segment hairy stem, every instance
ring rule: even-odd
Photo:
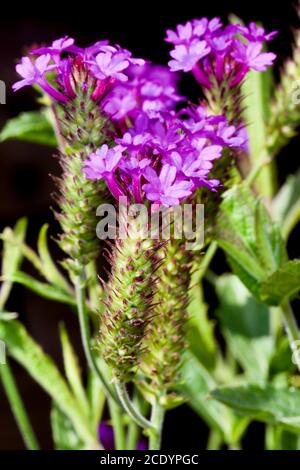
[[[117,394],[122,405],[127,414],[143,429],[148,429],[153,428],[153,424],[141,415],[139,411],[132,402],[129,397],[126,389],[126,385],[116,380],[115,385]]]

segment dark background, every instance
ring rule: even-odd
[[[26,46],[43,42],[47,43],[66,34],[75,38],[79,45],[85,46],[98,40],[107,38],[131,50],[136,57],[144,57],[163,64],[167,64],[169,46],[163,40],[166,28],[174,28],[177,23],[183,23],[192,18],[220,16],[225,20],[228,14],[233,12],[245,21],[262,21],[268,31],[275,29],[280,32],[270,47],[278,54],[277,75],[283,61],[291,52],[292,28],[299,26],[293,6],[294,2],[282,0],[276,2],[266,1],[183,1],[181,5],[160,0],[135,4],[131,2],[81,2],[71,5],[43,2],[35,5],[31,3],[23,7],[15,3],[10,12],[1,10],[0,29],[0,78],[7,84],[7,105],[0,105],[0,129],[6,120],[23,111],[35,109],[35,94],[29,87],[14,95],[11,91],[11,84],[17,80],[14,67],[18,58],[24,54]],[[34,248],[39,229],[45,221],[50,223],[52,236],[59,232],[51,211],[53,184],[48,174],[59,174],[58,162],[52,157],[53,150],[43,146],[14,142],[0,144],[0,229],[7,225],[13,225],[20,216],[30,217],[28,241]],[[77,326],[67,307],[41,298],[21,287],[15,286],[8,306],[10,310],[16,311],[32,335],[53,358],[61,366],[61,354],[58,337],[58,324],[62,319],[66,324],[78,352],[82,356]],[[167,414],[163,443],[164,448],[174,449],[204,447],[207,435],[206,426],[199,424],[199,419],[186,405]],[[42,447],[50,449],[52,445],[49,421],[49,399],[18,365],[14,365],[14,371]],[[2,390],[0,390],[0,449],[24,449],[22,441]],[[280,183],[284,181],[287,175],[296,171],[299,165],[298,159],[300,139],[295,138],[278,158]],[[263,448],[263,426],[255,424],[250,427],[249,435],[244,442],[245,448]],[[289,247],[291,257],[299,256],[298,240],[299,230],[292,235]],[[196,97],[196,88],[192,81],[185,77],[182,90],[191,98]],[[214,262],[214,269],[221,272],[224,268],[224,260],[219,256]],[[60,259],[61,255],[53,242],[51,248],[54,255]],[[36,276],[31,267],[25,263],[23,268]]]

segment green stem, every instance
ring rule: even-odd
[[[4,388],[17,424],[27,449],[32,450],[39,450],[39,445],[36,437],[28,417],[26,410],[19,392],[10,367],[7,361],[6,364],[0,365],[0,374]]]
[[[91,342],[90,331],[89,318],[85,309],[85,304],[84,285],[85,279],[84,272],[82,269],[82,274],[77,279],[75,283],[76,300],[77,304],[78,314],[80,329],[82,343],[85,355],[89,368],[94,371],[106,392],[107,396],[112,399],[118,402],[117,397],[113,393],[102,372],[99,368],[94,356],[91,351]]]
[[[131,401],[128,395],[125,384],[117,381],[115,383],[116,392],[123,407],[126,412],[141,428],[145,429],[149,429],[153,427],[152,423],[142,416],[138,409],[134,405]]]
[[[221,447],[223,443],[223,440],[220,432],[216,431],[215,429],[211,429],[209,433],[206,449],[207,450],[220,450]]]
[[[152,425],[154,429],[151,429],[150,433],[149,444],[149,450],[160,450],[161,446],[162,432],[165,409],[160,404],[158,399],[156,399],[155,402],[152,407],[151,420]]]
[[[290,346],[293,353],[293,360],[297,366],[300,372],[300,355],[299,351],[300,339],[300,335],[297,323],[292,309],[289,302],[284,302],[281,306],[281,310],[283,321],[288,339],[289,339]]]
[[[282,235],[285,240],[289,240],[288,239],[291,233],[300,220],[300,202],[299,200],[292,208],[285,219],[283,223],[282,229],[281,231]]]
[[[198,285],[204,276],[216,252],[218,248],[218,244],[216,241],[212,241],[209,246],[205,254],[202,259],[198,269],[196,270],[192,276],[191,282],[191,286]]]
[[[249,174],[245,180],[245,184],[250,188],[260,174],[263,168],[270,164],[272,161],[271,157],[270,157],[266,151],[261,154],[256,163]]]
[[[124,426],[122,413],[120,407],[116,404],[114,400],[109,399],[108,402],[110,413],[114,434],[115,451],[116,450],[126,450],[126,438]]]
[[[127,438],[127,442],[126,446],[127,450],[136,450],[140,431],[138,426],[135,421],[131,420],[128,426]],[[133,404],[135,407],[139,407],[139,398],[136,390],[133,397]]]

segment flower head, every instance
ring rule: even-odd
[[[166,112],[155,118],[151,118],[142,112],[136,119],[133,127],[126,131],[122,137],[115,139],[116,146],[112,149],[101,147],[99,151],[90,156],[83,170],[89,178],[95,179],[104,178],[113,195],[118,197],[119,192],[139,203],[147,201],[169,207],[179,204],[201,186],[205,186],[210,190],[215,191],[220,182],[211,177],[215,161],[222,156],[223,147],[231,147],[242,148],[244,141],[235,127],[229,125],[223,116],[208,116],[205,109],[201,107],[195,108],[190,108],[178,113],[174,111]]]
[[[52,42],[50,46],[43,47],[31,50],[30,57],[23,57],[21,63],[16,66],[16,70],[23,79],[12,86],[14,91],[24,86],[36,84],[56,101],[65,102],[76,97],[76,88],[85,89],[92,87],[91,96],[94,101],[101,101],[114,85],[128,80],[126,70],[133,65],[137,67],[145,64],[144,60],[133,58],[131,52],[118,46],[110,46],[107,40],[97,42],[86,48],[81,48],[75,45],[74,39],[66,36]],[[51,85],[48,79],[48,74],[51,70],[55,76],[51,78]]]
[[[263,71],[272,64],[275,58],[275,54],[262,51],[264,42],[271,40],[276,33],[275,31],[267,34],[263,28],[258,26],[253,22],[247,27],[238,24],[223,26],[218,17],[210,21],[206,17],[199,20],[188,21],[185,25],[178,25],[176,31],[167,31],[166,41],[172,43],[175,47],[170,53],[172,60],[168,63],[172,72],[181,70],[185,72],[192,71],[198,82],[206,88],[210,89],[217,83],[225,83],[232,87],[238,85],[250,69]]]
[[[169,71],[167,67],[147,63],[143,66],[132,65],[126,70],[129,80],[116,85],[106,97],[103,103],[103,109],[116,121],[121,121],[129,117],[135,119],[138,114],[142,111],[150,117],[154,118],[159,116],[161,111],[173,109],[177,103],[183,98],[178,95],[176,88],[177,76]]]

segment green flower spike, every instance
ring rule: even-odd
[[[101,114],[98,102],[91,98],[96,86],[96,80],[89,76],[83,65],[79,63],[74,65],[73,74],[73,84],[76,91],[76,97],[66,104],[57,106],[59,125],[66,144],[60,154],[60,161],[63,172],[61,178],[56,179],[59,189],[59,195],[56,199],[61,210],[55,214],[62,228],[62,233],[59,240],[60,247],[69,257],[63,264],[74,274],[79,275],[77,266],[84,266],[97,257],[99,249],[99,241],[96,235],[96,227],[97,223],[96,210],[98,206],[108,199],[103,182],[87,180],[82,170],[83,162],[91,152],[104,143],[110,141],[109,134],[112,126],[105,116]]]
[[[104,358],[112,369],[113,377],[116,381],[124,383],[132,381],[135,376],[145,349],[145,342],[154,314],[154,296],[157,285],[156,271],[159,265],[158,251],[162,243],[144,236],[139,230],[141,221],[140,217],[134,217],[130,216],[124,238],[116,240],[115,246],[111,246],[109,258],[112,267],[107,288],[105,289],[108,294],[105,303],[106,309],[101,319],[100,326],[99,347]]]

